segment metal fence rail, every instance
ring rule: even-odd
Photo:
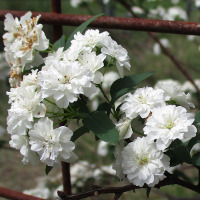
[[[200,35],[200,23],[195,22],[179,21],[156,20],[154,19],[133,18],[123,17],[116,17],[102,16],[97,19],[88,26],[99,28],[121,29],[124,30],[145,31],[150,32],[171,33],[175,34],[196,35]],[[52,12],[33,12],[33,16],[37,16],[37,15],[41,14],[40,23],[46,24],[57,25],[77,26],[92,17],[91,15],[80,15],[64,14]],[[10,13],[15,17],[19,17],[25,14],[28,11],[0,10],[0,20],[4,20],[5,14]]]

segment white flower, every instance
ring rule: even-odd
[[[7,13],[6,18],[4,23],[5,29],[8,32],[3,35],[4,42],[5,46],[5,51],[8,52],[12,52],[15,59],[16,59],[20,58],[21,60],[22,66],[24,67],[26,63],[32,61],[34,57],[35,50],[39,50],[40,51],[44,50],[48,48],[49,42],[44,33],[42,30],[43,26],[41,24],[37,24],[38,20],[39,20],[40,16],[35,17],[31,18],[32,13],[28,12],[18,20],[18,18],[14,19],[12,15]]]
[[[21,81],[20,86],[21,87],[25,87],[23,88],[31,86],[35,87],[35,89],[39,88],[39,85],[37,83],[37,76],[38,70],[32,70],[31,73],[27,74],[29,75],[24,75],[23,77],[23,81]]]
[[[144,10],[140,7],[136,6],[132,6],[131,9],[135,14],[140,14],[138,15],[143,14],[144,14]]]
[[[153,47],[153,51],[155,55],[160,55],[161,51],[161,48],[159,44],[157,43],[155,43]],[[168,39],[164,38],[160,39],[161,44],[165,47],[168,48],[172,47],[171,46],[171,45]]]
[[[195,6],[199,8],[200,6],[200,0],[195,0]]]
[[[88,3],[89,3],[93,1],[94,0],[70,0],[70,2],[71,6],[76,8],[77,7],[82,3],[85,3],[83,2]]]
[[[122,118],[116,125],[116,127],[119,133],[120,139],[125,139],[130,138],[133,133],[131,125],[131,122],[132,120],[128,118]]]
[[[124,147],[124,141],[122,140],[118,142],[120,143],[115,145],[115,150],[114,155],[116,160],[115,161],[113,164],[113,168],[116,172],[116,176],[121,180],[124,180],[125,179],[125,175],[123,174],[122,167],[122,151]]]
[[[44,60],[45,62],[45,66],[47,66],[47,67],[51,65],[53,63],[51,62],[57,61],[61,61],[59,60],[63,59],[63,51],[64,47],[59,47],[61,48],[58,48],[56,52],[50,53],[48,55]]]
[[[44,117],[46,112],[46,108],[44,104],[40,102],[42,99],[41,94],[35,91],[35,88],[31,87],[28,87],[24,88],[20,88],[12,91],[17,91],[16,98],[14,102],[12,103],[11,107],[8,111],[8,116],[7,121],[8,127],[7,129],[9,134],[15,134],[26,135],[26,130],[31,128],[32,127],[32,123],[34,120],[34,118],[39,118]]]
[[[108,32],[99,33],[99,30],[98,29],[94,30],[90,29],[86,31],[84,35],[82,35],[79,31],[78,33],[74,35],[74,40],[71,41],[73,47],[74,42],[77,46],[77,42],[78,43],[85,47],[90,47],[92,49],[96,46],[101,47],[103,46],[103,42],[108,38],[109,34]]]
[[[85,94],[87,97],[90,93],[91,92],[95,92],[96,88],[94,86],[91,82],[94,78],[94,74],[87,68],[83,66],[81,66],[79,62],[56,61],[54,62],[53,62],[51,66],[42,68],[38,75],[38,83],[41,87],[41,91],[44,98],[48,97],[53,96],[58,107],[63,108],[67,108],[70,102],[71,103],[72,103],[78,99],[78,95],[81,94]]]
[[[163,91],[159,89],[154,89],[150,87],[146,87],[144,88],[140,88],[136,90],[134,94],[129,93],[125,99],[124,100],[125,103],[121,106],[121,110],[125,113],[127,118],[133,119],[140,115],[141,118],[145,118],[149,115],[153,108],[159,107],[165,105],[164,99],[163,96]]]
[[[155,143],[148,143],[146,138],[144,137],[142,138],[138,138],[132,142],[130,143],[123,149],[122,154],[122,163],[123,173],[127,175],[128,180],[133,184],[142,187],[146,183],[149,187],[153,187],[166,177],[164,175],[165,170],[167,170],[169,166],[169,157],[162,152],[157,149]]]
[[[60,165],[61,160],[62,161],[68,162],[72,162],[78,157],[71,151],[73,151],[75,147],[74,143],[70,140],[73,134],[73,133],[69,128],[62,126],[58,128],[54,129],[53,128],[53,121],[48,118],[41,118],[38,122],[34,124],[34,129],[29,131],[30,139],[31,150],[37,152],[40,156],[40,160],[45,163],[49,166]]]
[[[121,45],[118,45],[116,41],[114,41],[111,37],[107,37],[104,41],[102,41],[104,46],[101,50],[102,53],[108,56],[107,57],[108,63],[112,57],[113,60],[114,58],[114,63],[116,60],[116,66],[119,72],[121,78],[122,77],[124,76],[124,72],[123,67],[126,67],[129,71],[131,67],[130,65],[129,58],[126,48],[125,50]]]
[[[174,7],[170,7],[167,11],[165,18],[165,20],[172,20],[172,21],[176,19],[178,16],[180,19],[187,20],[187,15],[186,11],[181,8],[181,7],[176,6]]]
[[[108,143],[104,142],[105,141],[100,141],[97,148],[97,154],[101,156],[106,156],[108,153]]]
[[[152,115],[147,120],[146,125],[144,128],[144,134],[148,136],[147,137],[150,142],[153,142],[155,139],[157,148],[161,150],[165,150],[171,143],[173,140],[178,139],[183,140],[181,141],[186,141],[190,139],[195,136],[197,131],[196,127],[191,124],[194,122],[194,118],[193,114],[189,113],[188,114],[186,109],[180,106],[177,107],[173,105],[170,105],[159,108],[157,108],[152,111]]]
[[[120,76],[114,71],[109,71],[111,72],[107,72],[104,76],[104,79],[102,85],[103,89],[107,91],[109,91],[110,88],[113,82],[120,78]]]
[[[106,56],[103,54],[96,55],[96,53],[94,52],[86,52],[87,51],[83,52],[83,53],[79,55],[78,60],[81,64],[82,65],[88,67],[92,73],[93,72],[95,75],[94,82],[98,84],[102,82],[103,80],[103,75],[102,73],[98,71],[96,71],[100,69],[104,66],[104,62],[103,61],[105,60]]]
[[[38,162],[38,158],[35,152],[32,152],[30,149],[29,140],[28,136],[22,135],[12,135],[11,138],[10,143],[9,141],[10,146],[21,151],[19,152],[24,156],[22,161],[25,165],[26,164],[29,162],[31,162],[33,164],[37,164]]]
[[[40,187],[36,188],[27,190],[24,190],[23,193],[29,195],[36,197],[45,199],[49,199],[51,196],[51,190],[50,192],[49,188],[45,187]]]
[[[185,94],[182,90],[181,86],[180,86],[175,82],[177,81],[165,80],[166,81],[161,81],[156,84],[155,88],[163,89],[166,102],[171,100],[180,105],[184,107],[188,110],[189,110],[191,106],[193,108],[195,107],[193,103],[189,100],[191,100],[190,94]]]
[[[196,92],[196,88],[194,87],[190,81],[186,81],[182,86],[182,90],[186,92],[190,92],[195,93]],[[194,81],[198,88],[200,88],[200,79],[198,79],[194,80]]]

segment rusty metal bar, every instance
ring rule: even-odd
[[[16,200],[44,200],[46,199],[38,198],[33,196],[27,195],[17,191],[11,190],[6,188],[0,187],[0,197],[3,197],[7,199]]]
[[[127,30],[142,31],[152,32],[169,33],[177,34],[192,35],[200,35],[200,23],[194,22],[177,21],[157,20],[149,19],[133,18],[111,17],[103,16],[96,19],[92,24],[91,22],[90,27],[102,28],[119,29]],[[65,14],[51,13],[37,12],[33,12],[33,16],[37,16],[37,15],[41,14],[42,16],[40,20],[40,23],[55,25],[60,25],[77,26],[92,17],[93,16],[87,15],[79,15]],[[15,17],[19,17],[25,14],[28,11],[18,11],[4,10],[0,10],[0,20],[4,19],[5,14],[10,13]]]
[[[54,37],[54,41],[56,41],[61,37],[63,32],[62,29],[62,25],[54,24],[53,27]],[[51,0],[52,9],[52,13],[61,13],[61,0]]]

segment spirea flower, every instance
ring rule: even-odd
[[[116,63],[116,66],[119,72],[121,78],[122,77],[124,76],[124,72],[123,67],[126,67],[129,71],[131,67],[130,65],[129,58],[127,50],[122,47],[123,46],[116,44],[118,43],[111,38],[112,37],[107,37],[103,42],[103,49],[102,47],[101,52],[107,56],[108,63],[112,57],[113,61],[114,59],[114,63]]]
[[[10,146],[21,151],[19,152],[24,156],[22,161],[24,164],[28,164],[26,163],[31,162],[33,164],[37,164],[38,162],[38,158],[36,153],[30,150],[29,139],[29,137],[25,135],[12,135],[11,138],[10,143],[9,141]]]
[[[163,106],[165,104],[163,96],[163,91],[159,89],[154,89],[150,87],[146,87],[144,88],[140,88],[136,90],[134,94],[128,93],[127,97],[124,99],[124,103],[121,107],[121,109],[124,113],[125,112],[126,117],[133,119],[140,115],[141,118],[146,118],[154,108]]]
[[[185,94],[182,90],[181,86],[179,86],[174,80],[173,82],[169,80],[170,81],[160,81],[160,82],[156,84],[155,88],[158,88],[163,90],[164,92],[164,96],[166,101],[170,101],[171,100],[180,105],[184,107],[188,110],[189,110],[191,106],[193,108],[195,107],[193,103],[191,101],[190,94]]]
[[[14,19],[12,15],[7,13],[6,18],[4,22],[4,29],[8,32],[3,35],[3,38],[5,46],[5,51],[8,52],[12,52],[15,59],[20,58],[21,60],[22,66],[24,67],[26,63],[32,61],[34,57],[35,50],[39,50],[40,51],[44,50],[48,48],[49,42],[44,33],[42,30],[43,26],[41,24],[37,24],[38,20],[39,20],[40,16],[35,17],[31,18],[32,13],[30,11],[20,18],[20,20],[17,18]]]
[[[26,88],[21,88],[17,89],[16,100],[11,104],[11,108],[8,111],[8,116],[7,120],[8,128],[7,127],[8,133],[13,134],[26,135],[26,130],[31,128],[32,127],[32,123],[34,120],[34,118],[39,118],[44,117],[46,112],[46,108],[44,104],[40,102],[42,99],[41,94],[34,90],[36,89],[32,87],[24,87]]]
[[[128,118],[124,118],[120,119],[118,123],[117,122],[116,127],[119,133],[120,139],[125,139],[130,138],[133,133],[131,126],[131,122],[132,120]]]
[[[120,140],[118,144],[115,145],[115,152],[114,150],[115,162],[113,164],[112,168],[116,171],[116,175],[120,180],[124,180],[125,178],[125,176],[123,172],[122,165],[122,151],[124,147],[124,140]]]
[[[143,137],[142,138],[138,138],[132,142],[130,143],[123,149],[122,154],[122,163],[123,173],[127,175],[128,180],[133,184],[142,187],[146,183],[149,187],[153,187],[166,177],[164,175],[165,170],[167,170],[169,166],[169,157],[162,152],[157,149],[155,143],[149,143],[147,142],[147,138]]]
[[[96,46],[101,47],[103,46],[103,41],[105,41],[109,35],[109,33],[105,31],[106,32],[100,33],[98,29],[94,30],[90,29],[86,31],[84,35],[79,32],[78,33],[74,35],[74,40],[72,40],[72,46],[75,45],[76,47],[77,43],[78,43],[82,45],[82,46],[89,47],[92,49]]]
[[[183,140],[181,141],[186,141],[190,139],[195,136],[197,131],[196,127],[191,124],[194,122],[194,118],[193,114],[189,113],[188,114],[186,109],[180,106],[177,107],[173,105],[169,105],[163,107],[157,108],[152,111],[152,115],[147,119],[146,125],[144,128],[144,134],[148,136],[147,137],[150,142],[156,140],[156,144],[157,148],[161,150],[165,150],[171,143],[173,140],[178,139]]]
[[[49,97],[53,96],[58,107],[63,108],[67,108],[70,102],[71,103],[72,103],[77,100],[79,95],[82,94],[88,95],[95,90],[95,89],[94,85],[90,82],[92,82],[94,78],[94,74],[87,68],[83,66],[81,66],[79,62],[56,61],[55,61],[48,67],[43,67],[41,71],[39,72],[38,77],[38,83],[41,87],[41,90],[43,98]]]
[[[38,122],[34,124],[34,129],[29,131],[30,139],[31,150],[37,152],[40,156],[40,160],[45,163],[49,166],[53,166],[58,165],[62,161],[68,162],[72,162],[78,157],[71,151],[73,151],[75,147],[74,143],[70,140],[73,134],[73,133],[69,128],[62,126],[58,127],[60,128],[53,129],[53,121],[48,118],[41,118]]]

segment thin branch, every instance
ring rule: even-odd
[[[64,193],[67,195],[71,195],[71,181],[70,168],[70,164],[65,162],[61,162],[62,168],[62,175],[63,181]]]
[[[121,194],[125,192],[137,189],[146,188],[149,186],[145,185],[143,187],[139,187],[131,184],[129,185],[118,187],[98,187],[92,190],[74,195],[66,195],[61,191],[59,191],[57,192],[59,197],[63,200],[78,200],[93,196],[96,196],[102,194],[108,194],[112,193],[117,194]],[[169,185],[174,184],[176,184],[182,186],[198,193],[200,193],[200,189],[198,185],[197,186],[184,181],[166,172],[165,175],[166,173],[167,178],[162,181],[153,188],[158,188]]]
[[[187,71],[181,64],[167,48],[165,47],[164,46],[160,41],[158,37],[153,33],[149,32],[146,33],[152,38],[152,39],[158,43],[159,43],[160,46],[164,54],[173,62],[176,67],[183,75],[187,80],[191,82],[191,83],[195,88],[198,94],[200,95],[200,90],[193,80],[193,79]],[[138,19],[138,17],[131,9],[131,7],[126,1],[122,0],[116,0],[131,13],[133,17],[137,17]]]
[[[18,200],[44,200],[44,199],[28,195],[22,193],[17,191],[11,190],[6,188],[0,187],[0,197],[3,197],[7,199]]]

